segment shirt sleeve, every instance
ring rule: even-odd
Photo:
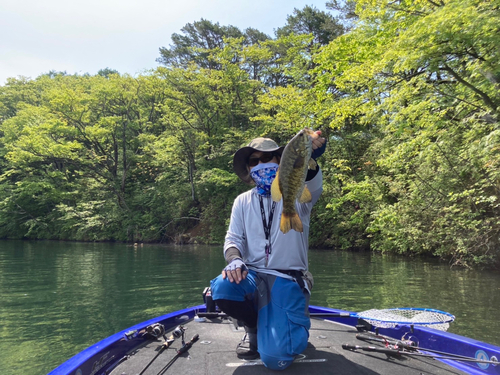
[[[227,249],[231,247],[234,247],[239,250],[242,256],[245,256],[246,250],[246,240],[244,224],[244,220],[242,208],[242,201],[241,196],[234,201],[231,214],[229,227],[225,237],[224,250],[224,256]]]
[[[311,180],[306,182],[306,186],[307,186],[310,192],[312,197],[312,201],[311,202],[313,206],[316,203],[320,196],[323,190],[322,183],[323,183],[322,172],[318,165],[318,173]]]

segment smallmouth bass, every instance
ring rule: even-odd
[[[292,229],[299,232],[303,232],[303,225],[295,207],[296,199],[301,203],[311,202],[312,198],[311,194],[305,184],[308,169],[312,169],[316,167],[316,162],[311,158],[312,148],[312,140],[311,136],[315,133],[310,129],[304,128],[295,135],[286,146],[282,154],[277,174],[271,186],[271,196],[274,201],[278,202],[283,198],[283,207],[280,224],[280,230],[285,234]]]

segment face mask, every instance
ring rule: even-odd
[[[269,195],[272,183],[276,175],[278,168],[278,164],[274,163],[261,163],[251,169],[250,175],[256,184],[257,192],[261,195],[265,196]]]

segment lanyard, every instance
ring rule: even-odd
[[[264,207],[263,200],[263,199],[261,195],[259,195],[259,199],[261,214],[264,230],[265,236],[267,243],[265,249],[266,257],[266,261],[265,266],[267,267],[269,255],[271,254],[271,246],[270,237],[272,221],[274,213],[276,202],[273,201],[272,206],[269,213],[269,219],[266,224],[266,220]]]

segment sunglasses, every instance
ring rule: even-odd
[[[259,164],[259,161],[263,163],[267,163],[271,161],[275,156],[280,156],[276,153],[272,152],[273,153],[264,153],[259,157],[250,157],[248,161],[248,165],[251,167],[253,167]]]

